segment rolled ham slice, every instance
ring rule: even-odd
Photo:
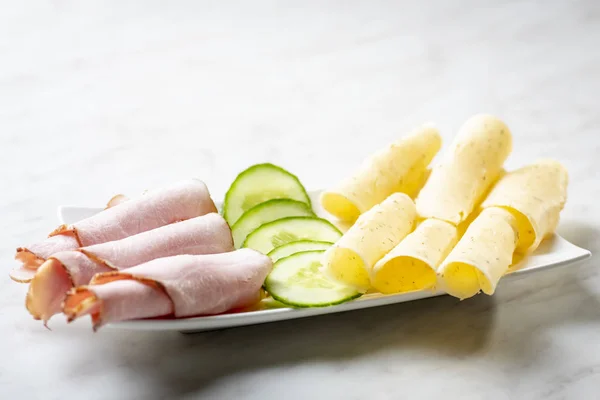
[[[51,255],[61,251],[74,250],[78,248],[120,239],[157,228],[172,223],[218,211],[205,184],[201,181],[193,179],[180,182],[171,186],[151,191],[137,198],[124,201],[124,198],[113,199],[104,211],[71,225],[61,225],[51,233],[48,238],[41,242],[18,248],[15,257],[23,266],[10,273],[14,280],[21,282],[28,282],[33,274],[27,274],[27,269],[36,269]]]
[[[63,311],[69,322],[87,314],[91,315],[94,331],[105,324],[126,320],[168,316],[172,316],[177,318],[221,313],[250,306],[260,300],[260,289],[266,277],[272,268],[272,262],[267,256],[250,249],[242,249],[231,252],[211,255],[182,255],[157,259],[122,271],[114,271],[95,275],[89,285],[73,288],[66,296],[63,307]]]
[[[61,235],[57,236],[49,237],[43,241],[27,246],[27,248],[18,248],[14,259],[21,264],[12,270],[9,275],[12,280],[22,283],[27,283],[31,281],[38,267],[42,265],[48,256],[56,252],[74,249],[78,247],[77,242],[72,236]]]
[[[230,228],[224,219],[217,213],[211,213],[207,215],[168,225],[119,240],[81,248],[76,250],[59,252],[51,256],[37,271],[31,283],[26,299],[26,307],[35,319],[42,319],[45,323],[55,314],[60,313],[62,303],[68,290],[75,286],[88,284],[91,278],[98,273],[127,268],[158,258],[184,254],[198,255],[228,252],[234,250]]]

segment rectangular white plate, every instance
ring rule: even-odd
[[[151,330],[155,331],[168,330],[187,332],[196,332],[271,322],[361,309],[411,301],[426,298],[444,295],[444,292],[417,291],[408,293],[391,295],[375,294],[367,294],[358,299],[343,304],[321,308],[295,309],[279,306],[269,299],[265,300],[253,311],[212,316],[176,319],[160,319],[127,321],[108,325],[108,327],[137,330]],[[515,277],[550,269],[570,265],[590,257],[591,253],[587,250],[574,245],[558,235],[545,240],[535,252],[518,265],[511,268],[511,272],[501,280],[502,284],[509,281]],[[67,206],[61,206],[58,210],[58,216],[61,223],[68,224],[73,223],[90,216],[102,210],[98,208]],[[311,195],[316,213],[321,216],[326,216],[322,209],[319,209],[318,192],[313,192]]]

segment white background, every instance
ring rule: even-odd
[[[30,318],[23,305],[26,287],[9,281],[7,274],[16,247],[43,237],[56,226],[55,208],[60,204],[101,205],[117,192],[136,193],[188,177],[202,178],[219,201],[235,174],[253,163],[269,161],[282,165],[298,175],[309,189],[326,187],[349,172],[370,152],[392,141],[417,124],[432,120],[441,128],[446,147],[461,123],[473,113],[486,112],[502,117],[513,131],[515,148],[507,164],[510,169],[544,156],[559,159],[570,171],[569,199],[558,231],[569,240],[596,253],[600,250],[599,172],[600,132],[600,3],[596,1],[367,1],[242,2],[80,1],[29,2],[0,0],[0,256],[7,272],[0,281],[0,398],[86,399],[269,398],[419,399],[440,396],[465,399],[560,398],[594,399],[600,386],[600,280],[594,260],[564,271],[529,277],[502,288],[492,297],[480,296],[460,303],[448,297],[317,318],[193,335],[127,332],[106,329],[92,335],[87,319],[68,326],[59,317],[51,321],[52,333]]]

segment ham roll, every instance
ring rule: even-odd
[[[105,210],[91,217],[70,225],[61,225],[51,233],[48,238],[41,242],[18,248],[15,258],[23,265],[10,272],[11,278],[19,282],[29,282],[33,276],[32,270],[36,270],[49,256],[62,251],[74,250],[78,248],[121,239],[175,222],[184,220],[217,211],[206,186],[202,181],[192,179],[180,182],[171,186],[151,191],[137,198],[128,200],[123,197],[116,197],[111,200]]]
[[[234,250],[230,228],[224,219],[217,213],[211,213],[207,215],[168,225],[119,240],[81,248],[76,250],[58,252],[47,259],[37,271],[31,283],[26,299],[26,307],[35,319],[42,319],[45,323],[55,314],[61,312],[61,305],[68,290],[75,286],[88,284],[94,274],[128,268],[158,258],[184,254],[196,255],[229,252]]]
[[[63,311],[69,322],[87,314],[91,315],[94,331],[104,324],[127,320],[167,316],[182,317],[217,314],[249,306],[259,301],[261,296],[260,289],[273,265],[269,257],[250,249],[242,249],[231,252],[211,255],[181,255],[157,259],[122,271],[113,271],[95,275],[89,285],[76,287],[69,291],[63,304]]]

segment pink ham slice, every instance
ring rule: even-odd
[[[203,215],[217,210],[206,186],[201,180],[187,180],[164,188],[151,191],[135,199],[128,199],[117,196],[110,201],[106,209],[95,215],[71,225],[61,225],[55,230],[43,241],[24,247],[18,248],[15,258],[22,263],[22,267],[14,270],[10,276],[15,280],[21,282],[28,282],[32,277],[33,273],[28,273],[28,269],[35,270],[51,255],[61,251],[73,250],[78,248],[120,239],[136,234],[147,231],[172,223]]]
[[[119,240],[81,248],[77,250],[65,251],[54,254],[38,269],[31,283],[26,299],[26,307],[35,319],[41,319],[46,323],[53,315],[61,312],[62,302],[68,290],[75,286],[88,284],[94,274],[127,268],[158,258],[183,254],[190,254],[194,255],[220,253],[233,251],[234,247],[230,229],[225,220],[218,213],[211,213],[203,216],[168,225]]]
[[[121,271],[115,271],[98,274],[91,280],[90,285],[73,288],[68,294],[63,305],[63,310],[69,322],[84,315],[91,315],[94,331],[105,324],[124,320],[172,316],[176,318],[217,314],[249,306],[260,300],[260,290],[264,280],[272,268],[272,262],[267,256],[250,249],[242,249],[231,252],[211,255],[182,255],[158,259]]]
[[[79,247],[75,237],[64,235],[59,235],[50,237],[43,241],[31,245],[26,248],[18,248],[15,258],[21,265],[12,270],[9,275],[11,279],[17,282],[24,283],[30,282],[35,274],[36,269],[44,263],[48,256],[56,252],[70,250]]]

